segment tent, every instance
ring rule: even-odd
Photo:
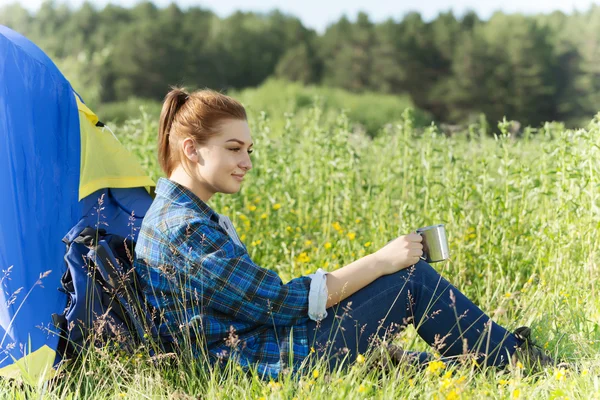
[[[48,56],[27,38],[0,24],[0,192],[0,315],[0,377],[20,377],[33,383],[51,377],[60,356],[56,351],[59,338],[50,315],[64,312],[67,296],[58,290],[65,267],[65,245],[61,240],[75,224],[95,221],[122,236],[135,235],[143,217],[152,200],[149,190],[155,185],[134,157],[119,142],[111,132],[103,128],[97,117],[86,105]]]

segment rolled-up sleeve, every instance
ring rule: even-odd
[[[174,241],[177,253],[181,256],[175,264],[185,278],[184,282],[180,283],[190,295],[199,296],[203,306],[212,308],[239,320],[278,326],[292,326],[308,320],[308,301],[311,282],[311,278],[307,276],[296,278],[284,284],[276,272],[257,266],[242,247],[234,245],[229,236],[202,221],[190,221],[183,231],[176,233]]]
[[[309,294],[309,299],[308,314],[310,319],[317,321],[319,321],[327,317],[326,305],[328,297],[328,291],[326,283],[326,279],[327,272],[320,268],[315,273],[308,275],[311,279],[311,282]]]

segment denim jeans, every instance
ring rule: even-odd
[[[328,316],[318,323],[308,320],[308,341],[318,355],[327,354],[332,369],[341,360],[354,361],[358,353],[365,353],[374,338],[384,339],[385,331],[395,333],[409,324],[413,325],[420,336],[441,355],[443,361],[452,362],[464,354],[469,354],[482,366],[502,366],[507,364],[516,347],[522,343],[511,333],[491,320],[486,314],[427,263],[422,261],[411,267],[379,278],[334,306],[327,309]],[[433,354],[411,352],[423,364],[433,359]]]

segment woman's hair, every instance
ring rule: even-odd
[[[166,95],[160,115],[158,138],[158,158],[160,166],[167,176],[171,174],[177,163],[182,161],[182,153],[179,149],[179,145],[185,138],[192,138],[196,144],[202,145],[210,138],[219,134],[219,127],[222,122],[229,119],[240,120],[247,120],[246,112],[243,106],[233,98],[209,89],[200,90],[189,93],[183,88],[173,87],[171,91]]]

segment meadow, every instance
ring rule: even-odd
[[[255,145],[253,167],[237,195],[216,195],[209,204],[218,212],[230,216],[255,263],[278,272],[284,281],[322,269],[334,270],[384,246],[389,240],[423,226],[445,223],[452,259],[433,266],[503,326],[511,330],[524,324],[532,327],[536,341],[552,355],[579,363],[576,369],[547,368],[533,374],[518,365],[502,371],[433,366],[412,375],[403,370],[382,371],[368,367],[369,353],[347,370],[330,371],[318,359],[299,381],[285,374],[279,381],[263,381],[254,373],[247,375],[232,363],[217,371],[183,353],[172,359],[150,360],[142,349],[138,354],[116,356],[101,349],[92,349],[69,371],[62,371],[60,379],[33,387],[4,383],[0,386],[0,396],[15,398],[141,398],[325,399],[403,398],[600,399],[600,299],[598,293],[600,242],[600,114],[584,129],[569,132],[557,124],[546,124],[517,139],[510,137],[507,124],[499,124],[500,133],[492,135],[475,124],[456,136],[445,137],[435,126],[422,124],[423,116],[405,107],[378,125],[357,124],[357,111],[315,95],[299,108],[295,100],[270,102],[254,92],[238,93],[250,111],[250,126]],[[118,137],[140,161],[155,180],[161,175],[156,159],[157,110],[141,109],[113,129]],[[394,340],[405,349],[429,350],[410,327]]]

